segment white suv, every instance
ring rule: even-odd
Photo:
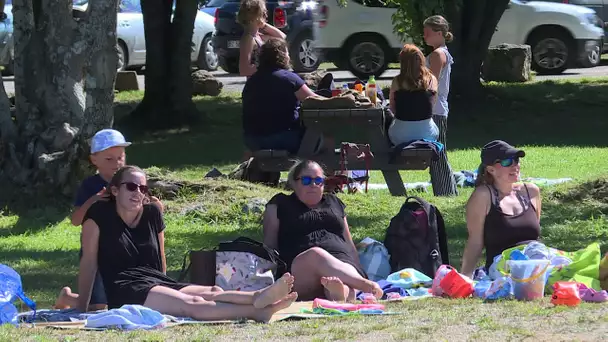
[[[497,27],[497,30],[492,39],[491,46],[502,43],[525,44],[531,45],[533,56],[533,68],[540,73],[549,74],[558,74],[577,62],[586,67],[597,66],[600,62],[600,49],[604,33],[597,16],[594,11],[581,6],[541,2],[524,2],[517,0],[511,0]],[[403,44],[397,35],[393,32],[392,15],[397,9],[387,7],[381,0],[365,0],[365,6],[361,0],[349,0],[346,7],[341,7],[337,0],[319,0],[314,17],[314,34],[316,46],[323,55],[326,61],[333,62],[339,69],[348,69],[357,77],[364,79],[372,75],[379,76],[385,71],[389,63],[397,62],[398,52]]]

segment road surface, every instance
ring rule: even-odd
[[[572,69],[566,70],[562,75],[546,76],[536,76],[534,80],[556,80],[576,78],[587,77],[608,77],[608,65],[605,64],[594,68],[576,69]],[[224,91],[235,92],[241,92],[246,80],[246,78],[224,72],[223,70],[212,72],[216,77],[222,81],[224,85]],[[336,81],[340,82],[354,81],[354,76],[348,71],[331,70],[327,70],[332,72]],[[397,68],[388,70],[378,79],[382,86],[388,86],[389,81],[398,74]],[[3,77],[4,85],[7,93],[14,93],[14,77]],[[138,75],[140,89],[144,90],[144,75]]]

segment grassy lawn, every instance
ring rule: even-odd
[[[601,241],[603,253],[608,249],[608,141],[602,132],[608,132],[608,79],[567,82],[547,82],[517,85],[489,84],[489,94],[473,103],[452,99],[449,130],[449,157],[454,170],[472,170],[478,166],[480,145],[498,137],[525,148],[527,154],[522,167],[523,177],[574,178],[574,182],[543,189],[543,241],[554,247],[569,250],[581,248],[594,241]],[[526,303],[512,301],[489,304],[476,300],[429,299],[421,301],[390,305],[389,310],[404,313],[400,316],[283,322],[265,325],[179,327],[153,332],[88,332],[0,327],[0,340],[13,340],[16,335],[26,340],[198,340],[307,340],[492,340],[520,339],[551,340],[559,339],[598,340],[608,335],[608,305],[582,305],[576,308],[553,308],[548,300]],[[261,238],[260,214],[243,214],[242,207],[252,198],[269,198],[278,190],[236,181],[201,179],[212,166],[227,172],[240,161],[243,151],[240,129],[240,106],[238,94],[226,94],[217,98],[202,97],[195,99],[205,118],[200,126],[150,133],[140,132],[131,127],[121,126],[121,120],[141,97],[141,93],[119,93],[117,100],[117,125],[134,144],[128,148],[128,162],[148,169],[150,173],[172,179],[196,181],[202,184],[204,190],[199,193],[184,192],[174,201],[167,201],[166,232],[168,266],[171,275],[177,276],[184,253],[190,249],[214,247],[219,241],[243,235]],[[6,208],[0,215],[0,261],[16,269],[22,276],[26,293],[37,301],[39,308],[49,308],[62,285],[76,288],[80,228],[71,226],[67,219],[69,204],[36,209]],[[404,198],[391,197],[385,189],[363,194],[343,195],[355,241],[368,236],[381,240],[391,218],[398,210]],[[450,243],[450,256],[454,266],[459,267],[466,235],[463,207],[472,189],[463,189],[457,198],[434,198],[428,193],[420,194],[439,207],[445,217]],[[428,172],[403,172],[406,182],[429,181]],[[373,172],[372,183],[383,182],[380,172]]]

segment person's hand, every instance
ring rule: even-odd
[[[107,201],[110,199],[110,195],[107,191],[106,187],[105,187],[95,195],[96,197],[96,201]]]

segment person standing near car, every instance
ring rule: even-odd
[[[265,0],[241,0],[239,11],[237,15],[237,21],[244,27],[244,32],[240,42],[239,71],[240,75],[248,77],[252,75],[257,71],[258,57],[259,49],[269,37],[273,37],[285,39],[286,35],[280,30],[266,22],[268,15]]]
[[[434,196],[453,196],[458,194],[454,176],[447,158],[447,122],[449,110],[448,99],[450,88],[450,81],[451,67],[454,61],[446,46],[446,42],[451,42],[453,38],[452,34],[449,30],[449,24],[445,18],[439,15],[435,15],[428,18],[424,21],[424,37],[425,43],[433,48],[433,52],[427,57],[427,65],[437,80],[438,84],[437,99],[433,107],[433,120],[439,129],[439,142],[443,144],[443,149],[437,161],[431,161],[430,167],[431,181],[433,188]]]

